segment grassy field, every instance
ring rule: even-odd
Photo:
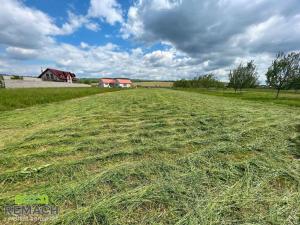
[[[132,85],[139,87],[159,87],[168,88],[173,87],[173,82],[165,82],[161,81],[157,82],[153,81],[149,82],[144,81],[146,82],[136,82]]]
[[[134,89],[118,92],[108,93],[43,105],[39,105],[21,110],[6,111],[0,114],[0,206],[13,203],[14,195],[24,193],[32,193],[47,194],[52,204],[60,206],[60,216],[48,224],[187,224],[216,225],[243,224],[278,225],[299,224],[300,188],[300,162],[297,155],[299,151],[299,134],[300,108],[259,102],[167,89]],[[9,224],[1,211],[2,224]]]
[[[83,88],[38,88],[16,89],[0,89],[0,111],[12,110],[12,109],[29,107],[34,105],[61,101],[69,99],[75,98],[107,92],[115,91],[120,89],[111,89],[89,88]]]
[[[216,96],[229,97],[238,98],[244,100],[250,100],[255,101],[266,102],[276,104],[280,104],[292,106],[300,107],[300,92],[288,91],[281,91],[278,99],[275,98],[276,92],[275,94],[275,90],[267,89],[249,89],[243,90],[240,92],[235,93],[233,89],[210,89],[212,90],[201,88],[176,88],[176,90],[180,90],[205,94]]]

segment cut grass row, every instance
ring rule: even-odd
[[[132,85],[139,87],[143,87],[156,88],[154,87],[161,88],[169,88],[173,87],[173,82],[161,81],[156,81],[158,82],[152,81],[145,81],[143,82],[136,82]]]
[[[4,111],[28,107],[35,105],[61,101],[76,98],[97,94],[102,93],[116,91],[121,89],[101,89],[96,87],[94,88],[38,88],[16,89],[0,89],[0,111]]]
[[[216,96],[235,98],[246,100],[256,101],[268,103],[278,104],[291,106],[300,107],[300,92],[288,91],[281,91],[280,95],[278,99],[275,98],[276,92],[275,94],[275,90],[267,89],[249,89],[243,90],[240,92],[235,93],[234,90],[230,89],[215,89],[193,88],[175,88],[175,90],[179,90],[204,94]]]
[[[105,94],[100,97],[96,95],[47,105],[39,105],[19,111],[9,111],[1,113],[0,136],[1,141],[0,148],[1,167],[0,180],[0,207],[12,203],[14,195],[24,193],[39,193],[48,195],[52,203],[60,207],[60,216],[48,224],[220,224],[296,224],[299,219],[299,161],[294,158],[295,147],[290,140],[296,136],[295,124],[300,120],[299,108],[287,107],[199,94],[195,93],[162,89],[135,89],[133,90]],[[26,173],[22,173],[26,167],[32,168]],[[2,212],[0,220],[5,218]]]

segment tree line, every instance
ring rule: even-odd
[[[300,53],[293,52],[286,54],[281,52],[276,55],[276,57],[268,69],[266,75],[266,83],[268,87],[276,89],[276,98],[278,98],[280,91],[286,89],[284,90],[293,89],[298,90],[300,87]],[[235,69],[231,70],[228,76],[229,83],[228,81],[227,87],[233,88],[235,92],[240,91],[244,88],[255,88],[259,86],[257,68],[253,61],[250,61],[245,64],[241,63]],[[225,87],[224,83],[216,79],[216,77],[212,74],[205,75],[199,76],[191,80],[187,80],[183,79],[174,82],[174,87],[193,88],[221,88]]]
[[[175,87],[194,88],[209,88],[213,87],[218,88],[222,88],[224,87],[224,83],[216,79],[214,75],[212,74],[206,74],[208,75],[203,75],[195,78],[191,80],[184,80],[186,79],[179,80],[174,82],[173,86]]]

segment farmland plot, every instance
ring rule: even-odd
[[[60,210],[58,218],[45,222],[51,224],[292,224],[299,223],[300,181],[297,136],[297,126],[300,122],[300,108],[226,98],[172,90],[156,89],[145,90],[137,89],[92,96],[5,112],[0,114],[0,188],[1,192],[0,203],[2,207],[13,202],[15,195],[22,193],[39,193],[48,195],[52,204],[58,206]],[[1,211],[0,219],[6,224],[5,214]]]

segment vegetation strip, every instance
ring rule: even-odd
[[[43,104],[48,103],[62,101],[70,99],[82,97],[96,94],[110,92],[119,90],[121,89],[87,88],[83,88],[38,88],[16,89],[0,89],[0,111],[4,111],[11,110],[28,107],[39,104]]]
[[[248,100],[257,102],[261,102],[275,104],[284,105],[289,106],[300,107],[300,92],[288,91],[280,91],[282,92],[280,97],[278,98],[274,98],[274,92],[273,90],[263,89],[247,89],[240,92],[236,93],[231,89],[218,89],[210,88],[212,89],[204,88],[174,88],[174,90],[178,90],[190,92],[194,92],[208,95],[226,97],[234,98],[244,100]]]
[[[20,110],[5,111],[1,114],[0,133],[0,156],[6,159],[1,161],[0,206],[12,203],[15,194],[48,194],[50,203],[59,206],[60,212],[56,220],[46,222],[50,224],[225,224],[296,224],[299,219],[299,190],[300,184],[299,161],[295,154],[298,150],[298,133],[296,125],[300,118],[299,108],[251,101],[243,101],[237,98],[226,98],[204,94],[166,89],[136,89],[102,95],[94,95],[83,98],[42,105],[38,105]],[[0,211],[0,220],[4,220],[4,213]]]

